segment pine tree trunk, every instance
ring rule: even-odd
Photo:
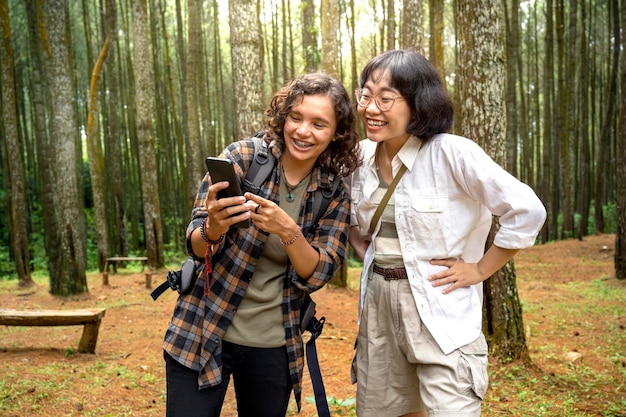
[[[95,222],[95,231],[97,250],[97,256],[99,271],[103,271],[106,260],[108,256],[108,232],[106,218],[106,205],[103,186],[104,166],[104,159],[99,131],[99,103],[98,96],[99,82],[102,70],[104,60],[108,52],[109,40],[107,37],[92,72],[91,83],[89,98],[89,107],[86,136],[88,156],[89,173],[91,181],[91,185],[94,202]]]
[[[317,42],[315,34],[317,33],[315,22],[315,3],[310,0],[303,1],[301,6],[302,12],[302,38],[305,62],[305,72],[311,72],[316,70],[319,68],[320,58],[320,53],[317,47]]]
[[[201,140],[199,110],[201,98],[197,96],[200,90],[200,80],[202,69],[201,65],[202,46],[201,23],[201,0],[190,0],[188,4],[188,43],[186,60],[185,91],[186,107],[188,111],[185,139],[187,175],[188,180],[185,184],[188,188],[185,194],[190,198],[186,205],[190,210],[200,182],[206,171],[200,149]]]
[[[237,116],[237,122],[236,139],[246,138],[264,126],[263,81],[263,52],[262,47],[263,41],[260,24],[259,13],[256,0],[229,0],[229,14],[231,37],[231,48],[233,79],[233,94],[235,101],[235,112]]]
[[[338,70],[338,61],[337,57],[338,51],[338,38],[339,22],[337,14],[338,6],[338,0],[322,0],[321,5],[321,41],[322,47],[321,70],[336,77],[339,75]]]
[[[25,188],[24,165],[18,133],[16,98],[16,89],[13,64],[13,54],[7,0],[0,0],[0,73],[2,100],[2,119],[4,137],[0,139],[0,144],[4,149],[0,153],[3,157],[2,166],[7,168],[3,170],[3,186],[7,192],[9,232],[12,252],[18,278],[18,287],[28,287],[34,284],[31,276],[28,231],[28,220]]]
[[[86,247],[86,221],[79,186],[79,173],[77,167],[82,166],[78,159],[80,152],[78,146],[75,110],[73,96],[74,91],[72,78],[73,70],[70,62],[69,39],[69,29],[66,18],[66,0],[50,0],[47,4],[48,19],[47,24],[50,40],[51,52],[48,64],[50,79],[50,96],[52,101],[51,124],[52,155],[48,156],[54,161],[52,165],[54,174],[48,185],[53,189],[53,206],[45,208],[45,217],[53,216],[56,220],[54,224],[55,242],[49,255],[50,291],[54,295],[80,294],[88,291],[86,279],[87,254]]]
[[[135,72],[135,102],[141,191],[143,210],[145,247],[149,265],[153,268],[161,268],[164,264],[162,227],[154,141],[153,134],[153,114],[152,110],[153,102],[153,80],[151,46],[149,41],[148,18],[146,0],[132,0],[134,57],[133,61]]]
[[[501,3],[487,0],[459,0],[459,36],[462,104],[463,135],[477,141],[496,162],[504,166],[506,149],[506,129],[502,122],[505,118],[504,86],[505,74],[503,30],[502,32],[503,11]],[[510,358],[524,358],[528,356],[524,335],[521,306],[516,287],[514,265],[512,261],[484,282],[484,322],[483,330],[495,356]],[[495,219],[487,244],[491,244],[498,227],[497,219]]]
[[[402,19],[403,23],[401,31],[401,48],[411,48],[423,54],[425,53],[424,19],[423,0],[403,0],[402,9]]]
[[[626,93],[626,53],[622,52],[621,57],[621,111],[618,135],[617,152],[617,202],[616,206],[617,220],[617,226],[615,248],[615,255],[614,259],[616,278],[622,280],[626,280]],[[622,3],[619,15],[622,28],[626,28],[626,4]],[[621,33],[621,42],[616,42],[617,46],[621,44],[621,51],[626,50],[626,36]]]

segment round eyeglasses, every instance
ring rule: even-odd
[[[356,89],[355,94],[358,105],[362,107],[368,107],[373,99],[374,102],[380,111],[385,112],[390,110],[393,106],[396,100],[401,100],[405,98],[401,96],[395,97],[390,97],[386,96],[380,97],[374,96],[363,91],[363,89]]]

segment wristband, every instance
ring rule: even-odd
[[[298,230],[290,240],[285,242],[280,239],[279,237],[280,244],[283,246],[288,246],[294,243],[301,234],[301,229],[299,226]]]
[[[210,240],[206,234],[206,225],[208,218],[209,217],[205,217],[200,228],[200,232],[201,236],[205,242],[206,242],[210,245],[216,245],[222,242],[225,236],[223,232],[217,240]]]

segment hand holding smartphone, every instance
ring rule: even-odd
[[[223,181],[227,181],[229,184],[228,188],[219,191],[217,198],[219,199],[227,197],[242,196],[243,194],[241,190],[239,179],[235,173],[232,161],[223,158],[207,157],[206,160],[206,165],[213,184]],[[233,225],[235,227],[246,228],[250,226],[249,218],[244,220]]]

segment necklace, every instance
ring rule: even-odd
[[[286,188],[287,188],[287,194],[285,195],[285,199],[288,203],[292,203],[295,199],[294,194],[293,196],[293,191],[297,188],[302,184],[304,180],[308,178],[308,176],[305,176],[299,183],[295,185],[291,185],[286,178],[285,172],[283,168],[281,171],[281,179],[284,183]]]

